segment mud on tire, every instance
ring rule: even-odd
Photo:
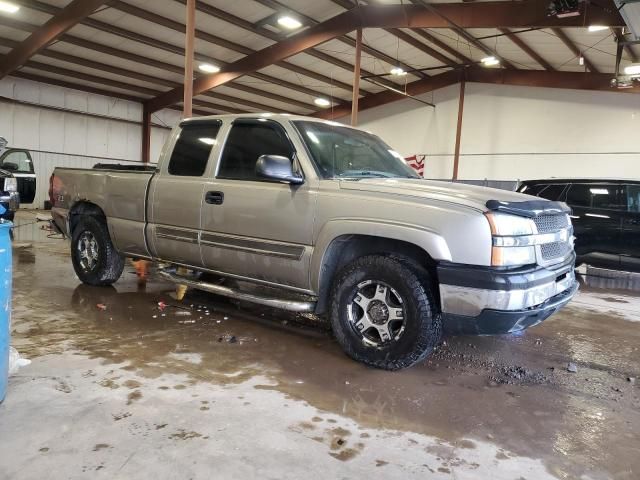
[[[120,278],[124,268],[124,259],[114,248],[104,219],[94,216],[85,215],[80,218],[72,233],[71,246],[71,256],[75,272],[83,283],[96,286],[111,285]]]
[[[332,288],[330,310],[332,328],[335,336],[345,353],[353,359],[374,367],[389,370],[397,370],[411,366],[427,357],[439,342],[441,335],[441,319],[432,290],[430,277],[427,271],[407,258],[384,255],[369,255],[357,259],[342,269],[338,274]]]

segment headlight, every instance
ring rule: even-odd
[[[529,237],[519,238],[520,237],[533,235],[535,230],[533,221],[527,218],[505,214],[490,212],[485,214],[490,226],[492,234],[492,249],[491,262],[493,266],[518,266],[536,263],[536,253],[534,245],[526,245],[527,241],[522,241]]]
[[[5,178],[4,183],[4,190],[8,192],[16,192],[17,190],[17,179],[13,177],[8,177],[10,178]]]

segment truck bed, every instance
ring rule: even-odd
[[[70,207],[81,208],[79,202],[89,202],[98,206],[106,218],[111,237],[115,247],[121,252],[129,255],[146,257],[150,256],[145,239],[146,209],[146,200],[149,184],[156,169],[155,167],[99,164],[99,168],[88,169],[72,168],[55,168],[52,183],[55,206],[51,211],[57,226],[66,234],[71,235],[68,231],[69,218],[74,212]]]

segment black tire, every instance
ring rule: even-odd
[[[346,354],[355,360],[377,368],[392,370],[407,368],[426,358],[439,342],[442,333],[441,318],[434,297],[428,272],[407,258],[381,255],[371,255],[359,258],[342,269],[333,284],[330,307],[332,329],[337,340]],[[389,339],[384,339],[374,322],[385,323],[385,310],[388,328],[384,331],[390,333]],[[365,309],[359,306],[367,300],[367,322],[372,326],[364,331],[360,330]],[[402,319],[389,323],[392,308],[396,312],[401,309]],[[388,298],[384,303],[376,299],[378,292]],[[373,296],[366,291],[373,287]],[[386,295],[380,288],[386,287]]]
[[[124,269],[124,258],[114,249],[104,218],[86,215],[80,218],[72,233],[71,246],[71,256],[75,272],[82,282],[89,285],[98,286],[111,285],[119,279]],[[83,251],[87,251],[85,242],[95,240],[95,248],[91,248],[92,260],[88,260],[83,255]]]

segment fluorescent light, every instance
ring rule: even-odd
[[[636,64],[632,64],[625,67],[624,71],[626,75],[640,75],[640,63],[634,63]]]
[[[331,105],[331,102],[328,100],[324,98],[316,98],[314,101],[315,104],[322,107],[326,107]]]
[[[199,138],[199,141],[208,145],[215,145],[216,143],[216,139],[205,137],[201,137],[203,138]]]
[[[598,214],[586,213],[585,216],[587,216],[597,218],[609,219],[611,217],[607,215]]]
[[[8,13],[16,13],[20,8],[19,6],[8,2],[2,1],[0,1],[0,11]]]
[[[607,195],[609,194],[608,189],[604,188],[590,188],[590,190],[591,194],[596,195]]]
[[[403,76],[407,74],[402,68],[398,67],[395,67],[390,70],[390,72],[391,74],[397,76]]]
[[[293,30],[301,27],[302,23],[296,19],[290,16],[285,16],[278,17],[277,23],[281,26],[288,29]]]
[[[588,31],[591,32],[596,32],[606,30],[610,27],[599,25],[592,25],[588,27]]]
[[[500,64],[500,60],[493,56],[482,58],[481,61],[484,66],[494,66]]]
[[[206,63],[200,64],[198,68],[202,71],[208,73],[217,73],[221,70],[220,69],[219,67],[211,64]]]

